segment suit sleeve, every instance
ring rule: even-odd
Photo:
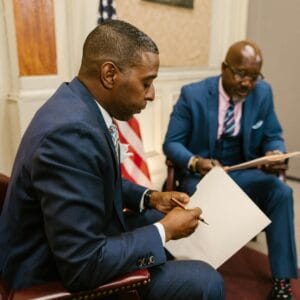
[[[265,112],[264,124],[263,128],[264,128],[263,140],[261,145],[262,149],[262,156],[268,151],[275,150],[279,150],[286,153],[286,150],[283,137],[282,136],[282,128],[277,117],[274,107],[273,96],[271,87],[268,84],[266,87],[266,97],[263,101],[263,106],[265,106],[265,109],[261,109]]]
[[[193,154],[188,148],[187,146],[191,139],[191,134],[193,126],[192,122],[193,118],[192,119],[191,107],[188,98],[187,91],[185,87],[183,87],[180,96],[171,113],[170,120],[165,138],[163,145],[163,150],[166,156],[182,168],[186,168],[189,160]]]
[[[109,203],[114,199],[108,192],[115,190],[110,185],[114,185],[113,169],[110,151],[104,136],[99,133],[99,128],[90,128],[88,124],[79,124],[70,124],[50,134],[44,138],[33,157],[31,178],[41,206],[46,237],[56,262],[57,268],[65,286],[71,291],[76,291],[93,288],[117,275],[131,271],[135,269],[158,265],[166,261],[164,251],[158,231],[153,225],[145,226],[130,232],[121,233],[117,231],[109,236],[107,228],[112,224],[111,216],[113,212]],[[139,264],[142,257],[144,264]]]
[[[122,187],[124,203],[125,207],[137,212],[140,210],[140,202],[144,193],[147,188],[133,183],[128,180],[124,178],[122,178]]]

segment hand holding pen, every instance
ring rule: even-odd
[[[177,206],[181,207],[181,208],[186,210],[187,209],[184,204],[183,204],[179,201],[173,197],[171,197],[171,199]],[[199,220],[204,223],[204,224],[209,225],[203,218],[199,217]]]

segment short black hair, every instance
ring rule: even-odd
[[[102,23],[95,28],[87,37],[83,46],[82,67],[91,72],[95,71],[101,61],[110,60],[117,64],[121,69],[133,66],[139,63],[142,52],[151,52],[156,54],[160,54],[158,48],[154,41],[146,34],[134,26],[122,20],[110,20]]]

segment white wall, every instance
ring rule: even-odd
[[[62,81],[69,80],[77,73],[80,63],[82,43],[87,34],[96,24],[97,16],[98,0],[89,0],[89,5],[86,5],[86,0],[54,0],[55,10],[56,39],[58,63],[58,76],[19,77],[17,62],[15,31],[13,21],[13,11],[11,1],[0,0],[0,41],[1,45],[0,52],[0,135],[0,172],[10,174],[13,159],[22,135],[35,112],[54,91]],[[148,105],[147,109],[138,116],[140,123],[145,150],[154,186],[159,190],[166,173],[166,169],[161,148],[162,143],[172,107],[177,98],[182,85],[194,81],[219,73],[220,65],[225,52],[230,44],[237,40],[245,38],[248,3],[248,0],[213,0],[212,23],[207,25],[211,27],[211,38],[209,66],[200,70],[193,68],[171,69],[161,69],[156,84],[156,101]]]
[[[10,169],[10,163],[12,159],[10,152],[11,146],[9,136],[8,115],[7,98],[8,92],[10,88],[10,70],[8,60],[8,55],[7,40],[5,22],[5,13],[3,3],[4,2],[0,1],[0,45],[4,45],[0,47],[0,171],[6,171]]]
[[[299,97],[300,93],[299,75],[300,65],[300,26],[299,22],[300,8],[300,0],[294,0],[285,1],[277,0],[251,0],[249,8],[248,31],[247,36],[257,42],[262,49],[264,58],[263,72],[267,80],[272,84],[274,96],[275,107],[284,130],[284,136],[286,140],[287,147],[289,151],[300,151],[300,136],[299,131],[300,127],[299,123],[300,105]],[[290,168],[287,174],[300,179],[300,158],[292,158],[289,163]]]

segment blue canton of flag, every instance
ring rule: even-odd
[[[116,12],[116,8],[114,0],[100,0],[99,7],[99,13],[100,17],[98,19],[97,23],[99,24],[106,20],[116,19],[117,17]]]

